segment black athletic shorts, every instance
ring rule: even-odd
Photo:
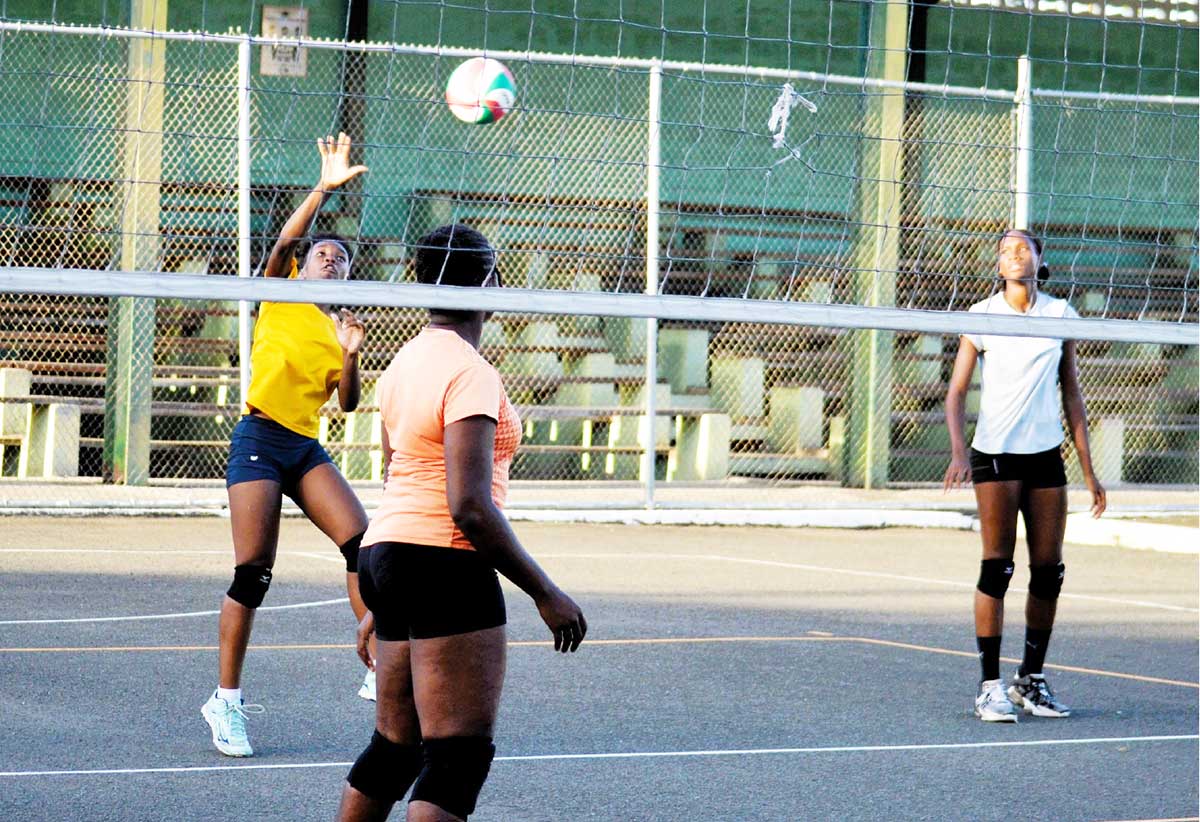
[[[375,617],[376,636],[383,641],[401,641],[447,636],[506,625],[505,604],[496,571],[475,551],[382,541],[359,551],[358,578],[362,598]]]
[[[1000,481],[1021,481],[1026,488],[1054,488],[1063,487],[1067,484],[1064,463],[1059,446],[1042,452],[1027,454],[1014,454],[1010,453],[990,454],[971,449],[970,462],[973,484]]]

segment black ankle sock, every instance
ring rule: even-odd
[[[1023,661],[1018,671],[1018,676],[1025,676],[1031,674],[1042,674],[1045,657],[1052,629],[1036,629],[1027,627],[1025,637],[1026,637],[1023,657]]]
[[[986,681],[999,679],[999,661],[1001,642],[1001,636],[988,637],[976,636],[982,670],[982,681]]]

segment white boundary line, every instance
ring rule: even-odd
[[[662,506],[651,511],[630,508],[510,507],[505,513],[512,522],[600,524],[831,528],[844,529],[883,528],[934,528],[979,531],[979,524],[971,510],[905,504],[889,507],[886,503],[822,508],[734,508],[702,509]],[[1068,514],[1065,542],[1071,544],[1183,554],[1200,554],[1200,542],[1195,528],[1137,521],[1146,511],[1119,511],[1102,520],[1095,520],[1082,508]],[[66,506],[34,503],[18,507],[0,500],[0,516],[156,516],[185,517],[204,516],[228,518],[228,508],[215,505],[175,508],[132,508],[101,503],[78,502]],[[303,514],[289,502],[284,505],[283,517],[299,517]],[[1180,511],[1193,512],[1194,508],[1172,508],[1148,512],[1166,516]],[[1024,525],[1018,522],[1018,535],[1024,535]],[[0,549],[1,553],[28,549]],[[41,549],[68,552],[72,549]]]
[[[22,620],[1,620],[0,626],[94,623],[142,621],[165,619],[176,619],[194,617],[220,615],[220,610],[201,611],[129,616]],[[333,599],[274,606],[264,606],[257,608],[258,612],[291,610],[320,607],[328,605],[348,603],[347,597]]]
[[[230,550],[201,549],[120,549],[85,548],[0,548],[0,554],[69,554],[74,555],[97,554],[152,554],[157,556],[182,555],[230,555]]]
[[[147,613],[132,617],[81,617],[70,619],[0,619],[0,625],[66,625],[88,623],[144,622],[149,619],[185,619],[189,617],[213,617],[222,612],[217,611],[184,611],[173,613]],[[149,548],[0,548],[0,553],[138,553],[168,554],[227,554],[229,551],[205,551],[198,548],[185,548],[179,551],[156,551]],[[301,608],[317,608],[327,605],[339,605],[350,601],[344,595],[337,599],[328,599],[309,602],[295,602],[291,605],[266,605],[259,607],[258,611],[295,611]],[[342,558],[333,554],[322,554],[309,551],[287,551],[281,553],[280,557],[304,557],[308,559],[319,559],[327,563],[342,563]]]
[[[537,554],[542,559],[643,559],[702,560],[791,569],[811,572],[896,580],[964,589],[974,588],[973,584],[967,582],[809,564],[710,554],[679,554],[656,552],[628,552],[571,554],[547,552]],[[220,610],[201,611],[150,615],[28,620],[0,620],[0,626],[117,622],[169,619],[218,615]],[[1067,592],[1060,594],[1061,598],[1107,603],[1186,613],[1200,613],[1200,608]],[[334,599],[285,605],[260,607],[258,611],[294,610],[349,602],[346,597]],[[308,552],[288,552],[293,555],[339,563],[341,558]],[[0,549],[0,552],[59,552],[69,549]],[[112,549],[85,549],[93,553],[136,553],[149,552],[138,549],[123,551]],[[1009,589],[1016,593],[1026,593],[1028,589],[1013,587]]]
[[[948,580],[808,564],[709,554],[677,554],[648,552],[630,553],[593,553],[583,554],[539,553],[538,558],[606,559],[677,559],[717,561],[818,572],[931,584],[966,589],[974,589],[973,583],[956,580]],[[1190,613],[1200,613],[1200,608],[1082,594],[1062,593],[1059,597]],[[1027,589],[1012,586],[1009,590],[1018,593],[1026,593]]]
[[[0,554],[10,554],[27,553],[31,554],[50,553],[79,555],[92,554],[127,554],[134,555],[151,554],[156,556],[193,555],[216,555],[227,556],[231,553],[229,549],[220,550],[214,549],[175,549],[171,548],[155,549],[115,549],[93,548],[0,548]],[[323,554],[315,552],[297,551],[282,551],[277,553],[277,557],[285,557],[296,556],[336,563],[344,562],[340,555],[332,552]]]
[[[1200,740],[1199,734],[1131,737],[1110,737],[1011,741],[952,743],[741,749],[720,749],[677,751],[612,752],[498,756],[494,762],[523,762],[704,757],[819,754],[834,753],[878,753],[975,749],[1158,742],[1193,741]],[[198,766],[110,769],[43,770],[37,771],[0,771],[0,777],[15,778],[27,777],[121,775],[279,770],[349,767],[353,762],[336,762]]]

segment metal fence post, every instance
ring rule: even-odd
[[[662,66],[658,60],[652,60],[649,71],[647,127],[646,244],[645,294],[656,295],[658,290],[659,264],[659,243],[661,132],[660,126],[661,108]],[[645,446],[643,470],[646,509],[654,509],[656,457],[656,410],[658,321],[651,317],[646,320],[647,326],[645,384],[644,398],[646,411]]]
[[[166,41],[151,34],[130,39],[127,61],[128,79],[124,123],[120,269],[131,272],[158,270],[161,263],[160,208],[162,174]],[[151,409],[155,327],[155,300],[122,296],[110,301],[107,335],[102,471],[105,481],[121,484],[142,485],[150,479]],[[133,0],[130,11],[133,24],[147,32],[165,31],[167,23],[167,3]]]
[[[238,43],[238,68],[237,99],[238,121],[237,161],[238,175],[238,277],[251,277],[251,202],[251,132],[250,113],[251,41],[248,35]],[[251,336],[250,303],[246,301],[238,301],[239,401],[244,406],[247,400],[250,377]]]
[[[903,172],[901,166],[904,124],[908,4],[891,0],[870,6],[871,19],[868,64],[869,76],[893,84],[889,87],[878,87],[867,97],[863,126],[867,134],[860,163],[859,237],[855,251],[855,300],[860,306],[894,306],[901,247]],[[894,332],[877,329],[865,329],[848,335],[852,361],[848,429],[846,439],[846,484],[869,489],[883,487],[888,483],[891,437]]]
[[[1032,150],[1032,100],[1031,61],[1027,55],[1021,55],[1018,60],[1017,87],[1015,97],[1016,135],[1016,145],[1013,220],[1013,228],[1028,229],[1030,212],[1030,189]]]

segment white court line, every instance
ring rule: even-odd
[[[796,563],[719,555],[676,554],[652,552],[610,553],[538,553],[540,558],[591,559],[663,559],[704,560],[736,563],[874,578],[879,578],[939,585],[963,589],[974,589],[974,584],[959,581]],[[44,620],[0,620],[0,626],[135,621],[218,615],[218,610],[154,615]],[[1190,613],[1200,613],[1200,609],[1138,600],[1133,600],[1072,593],[1061,593],[1059,597]],[[312,607],[347,602],[346,598],[290,605],[259,607],[259,611],[285,610]],[[287,554],[333,562],[341,562],[340,556],[324,555],[307,552],[287,552]],[[127,551],[103,549],[88,549],[95,553],[163,553],[138,549]],[[70,549],[0,549],[0,552],[43,551],[51,552],[66,551]],[[1013,586],[1010,590],[1016,593],[1025,593],[1027,589]],[[225,553],[221,552],[196,552],[201,553]]]
[[[340,554],[321,554],[310,552],[288,552],[286,556],[298,556],[313,559],[341,564],[345,564],[345,558]]]
[[[1,620],[0,626],[11,625],[40,625],[138,621],[162,619],[173,619],[219,615],[219,610],[199,611],[148,615],[53,619],[19,620]],[[290,610],[319,607],[328,605],[348,603],[347,597],[333,599],[274,606],[263,606],[258,608],[257,612]]]
[[[130,616],[25,620],[0,620],[0,626],[11,625],[38,625],[141,621],[161,619],[175,619],[219,615],[219,610],[200,611]],[[226,555],[228,551],[190,549],[178,550],[124,549],[0,549],[0,553],[66,553],[79,554],[86,553],[109,554],[217,554]],[[349,602],[347,597],[334,599],[274,606],[261,606],[257,610],[261,612],[309,608]],[[325,555],[309,552],[290,552],[282,552],[279,556],[296,556],[338,563],[345,561],[340,555]]]
[[[975,589],[974,584],[957,580],[947,580],[889,573],[857,570],[807,564],[708,554],[704,555],[643,552],[642,553],[592,553],[588,554],[538,553],[538,558],[601,559],[617,558],[624,559],[672,559],[705,560],[736,563],[874,578],[879,578],[931,584],[966,589]],[[1063,592],[1060,597],[1191,613],[1200,613],[1200,609],[1139,600],[1133,600]],[[1011,586],[1010,591],[1017,593],[1026,593],[1027,589]]]
[[[31,554],[48,553],[87,554],[152,554],[156,555],[175,554],[228,555],[230,550],[190,549],[173,549],[169,548],[151,549],[107,549],[39,548],[0,548],[0,553],[27,553]]]
[[[509,762],[711,757],[726,756],[792,755],[803,754],[897,752],[1106,744],[1149,742],[1200,741],[1200,734],[1132,737],[1112,737],[990,742],[777,748],[592,753],[497,756],[494,762]],[[78,770],[2,771],[0,777],[83,776],[88,775],[122,775],[264,770],[278,770],[349,767],[353,762],[335,762],[142,768]]]
[[[204,554],[208,556],[219,554],[223,557],[228,557],[230,553],[227,547],[225,551],[210,551],[203,548],[145,548],[0,548],[0,553],[70,553],[74,554],[97,553],[111,553],[152,554],[156,557],[169,557],[178,554]],[[341,554],[329,553],[315,553],[311,551],[282,551],[277,553],[275,557],[306,557],[310,559],[322,559],[326,562],[337,563],[343,562]]]

